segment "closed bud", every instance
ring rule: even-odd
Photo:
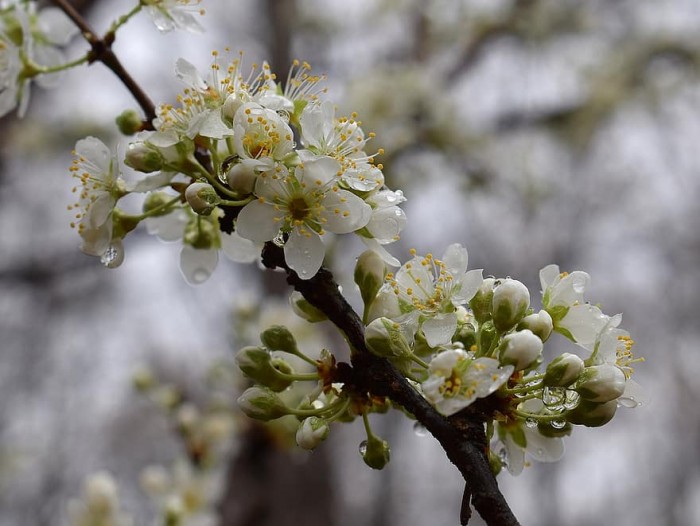
[[[255,172],[255,163],[242,161],[233,165],[226,175],[227,182],[230,188],[242,195],[247,195],[253,192],[254,187],[257,175]]]
[[[195,182],[187,187],[185,194],[188,203],[192,208],[194,212],[200,215],[210,215],[213,210],[221,201],[221,200],[214,187],[207,183],[201,182]]]
[[[576,381],[584,370],[585,366],[583,360],[575,354],[568,353],[564,353],[552,361],[547,367],[543,381],[544,385],[550,387],[567,387]]]
[[[321,311],[312,305],[305,299],[301,293],[297,291],[293,291],[290,296],[289,302],[294,313],[301,318],[311,323],[314,323],[327,320],[327,316]]]
[[[365,341],[370,351],[377,356],[388,358],[393,357],[401,357],[409,356],[411,352],[410,346],[403,333],[399,324],[385,317],[381,317],[371,322],[367,327],[365,333]]]
[[[247,377],[260,384],[276,392],[284,391],[293,381],[281,377],[278,371],[288,374],[293,373],[291,366],[282,360],[276,359],[273,360],[270,350],[260,347],[249,346],[242,349],[236,354],[236,362],[239,368]]]
[[[506,279],[494,288],[492,302],[492,316],[495,327],[500,331],[505,331],[510,329],[516,325],[524,316],[530,304],[530,295],[526,286],[522,283],[516,280],[510,279]]]
[[[121,133],[128,136],[133,135],[143,129],[143,123],[138,111],[131,109],[129,109],[122,112],[116,119],[117,126]]]
[[[515,367],[515,371],[523,370],[529,367],[538,361],[543,349],[543,342],[529,330],[524,330],[509,334],[504,337],[500,347],[500,362],[505,365],[511,364]]]
[[[599,427],[609,422],[614,416],[617,409],[617,402],[614,400],[603,403],[598,403],[586,400],[582,400],[577,407],[567,413],[566,417],[569,422],[576,425],[583,425],[589,427]]]
[[[492,304],[495,280],[494,278],[485,278],[474,296],[470,301],[469,304],[476,320],[481,324],[491,319],[492,311]]]
[[[624,372],[618,367],[609,363],[585,368],[576,386],[576,390],[582,398],[593,402],[602,403],[615,400],[621,396],[625,390],[626,378]]]
[[[142,142],[130,143],[125,154],[124,163],[135,170],[145,173],[151,173],[162,169],[163,165],[163,158],[159,151],[149,146]]]
[[[298,355],[299,353],[298,347],[294,337],[287,327],[280,325],[273,325],[261,333],[260,337],[263,344],[271,350],[286,352],[290,354]]]
[[[330,428],[326,420],[313,416],[303,420],[300,424],[296,433],[296,443],[303,449],[311,450],[318,446],[323,441],[326,439],[330,432]]]
[[[367,250],[358,257],[354,273],[354,280],[360,290],[361,296],[365,306],[369,306],[373,302],[387,275],[387,267],[382,258],[375,252],[371,250]]]
[[[276,394],[265,387],[255,386],[248,389],[238,398],[237,402],[242,411],[251,418],[264,421],[274,420],[288,414],[287,408]]]
[[[390,448],[388,442],[376,436],[372,435],[360,445],[360,453],[365,463],[371,468],[381,470],[390,462]]]
[[[538,313],[534,313],[524,317],[520,322],[517,327],[518,330],[528,329],[536,335],[545,343],[550,336],[553,329],[553,322],[551,317],[548,312],[544,310],[540,310]]]

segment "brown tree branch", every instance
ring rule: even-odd
[[[142,130],[153,130],[152,120],[156,117],[155,105],[144,91],[123,66],[111,48],[115,38],[115,32],[108,31],[103,37],[99,37],[79,12],[66,0],[52,0],[56,5],[77,25],[86,41],[90,44],[91,48],[89,63],[100,62],[112,70],[136,100],[145,115]]]
[[[262,253],[263,264],[270,269],[281,268],[287,272],[287,282],[303,295],[306,300],[326,314],[330,320],[341,330],[352,349],[351,364],[338,364],[339,380],[354,389],[380,396],[385,396],[411,413],[440,443],[450,460],[461,472],[466,484],[465,497],[460,516],[463,525],[470,519],[470,513],[467,509],[469,500],[489,526],[515,526],[519,524],[499,489],[486,455],[487,442],[484,427],[485,416],[476,406],[452,416],[448,419],[436,411],[429,402],[410,385],[406,379],[389,361],[371,354],[364,342],[364,324],[342,295],[331,273],[322,267],[312,279],[303,280],[285,264],[283,249],[268,241]]]

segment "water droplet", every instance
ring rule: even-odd
[[[535,419],[531,418],[527,418],[525,421],[525,425],[529,428],[533,428],[537,427],[537,422]]]
[[[554,420],[550,422],[551,426],[556,429],[563,429],[566,425],[566,421],[562,420]]]
[[[276,246],[281,247],[285,245],[284,235],[282,232],[278,232],[278,233],[272,240],[272,241]]]
[[[544,455],[544,451],[543,448],[537,448],[536,453],[538,457],[542,457]]]
[[[304,249],[303,251],[303,255],[308,257],[310,253],[311,252],[307,249]]]
[[[630,397],[620,397],[617,401],[619,406],[622,406],[628,408],[633,408],[639,406],[637,405],[642,405],[632,396],[628,396]]]
[[[117,240],[112,243],[102,255],[100,259],[101,263],[108,268],[116,268],[121,265],[124,259],[124,252],[123,245],[121,240]]]
[[[207,280],[210,276],[210,272],[203,268],[198,268],[193,271],[192,276],[192,281],[197,284],[202,283]]]
[[[429,431],[419,422],[415,422],[413,425],[413,430],[416,436],[423,437],[429,436]]]
[[[547,387],[543,390],[542,400],[545,406],[551,409],[556,406],[560,406],[564,403],[565,397],[565,392],[564,388],[556,387],[551,388]]]
[[[507,450],[505,447],[501,447],[496,453],[497,456],[501,462],[504,467],[507,467],[508,463],[508,457]]]
[[[360,455],[364,457],[367,451],[367,440],[363,440],[359,445],[359,451]]]
[[[567,390],[566,395],[564,402],[564,408],[568,410],[572,410],[578,406],[580,400],[580,396],[576,391],[572,390]]]
[[[389,194],[386,197],[387,202],[392,203],[396,202],[397,201],[397,197],[395,195]]]

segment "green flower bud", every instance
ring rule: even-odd
[[[614,416],[617,409],[617,402],[614,400],[603,403],[598,403],[586,400],[582,400],[575,409],[571,410],[566,415],[567,420],[571,423],[577,425],[583,425],[589,427],[599,427],[609,422]]]
[[[270,349],[278,351],[286,352],[290,354],[298,355],[299,353],[298,347],[294,337],[290,331],[285,326],[279,325],[273,325],[261,333],[260,338],[263,344]]]
[[[524,317],[517,326],[517,330],[527,329],[531,331],[536,335],[545,343],[550,336],[553,329],[553,322],[551,317],[548,312],[544,310],[540,310],[538,313],[534,313]]]
[[[504,337],[500,347],[500,362],[505,365],[511,364],[515,366],[515,371],[524,370],[537,362],[541,355],[543,348],[543,344],[541,339],[528,330],[524,330],[509,334]]]
[[[128,136],[133,135],[143,129],[143,123],[139,113],[135,110],[129,109],[122,112],[116,119],[117,126],[121,133]]]
[[[294,313],[301,318],[311,323],[314,323],[327,320],[327,316],[321,311],[312,305],[305,299],[301,293],[297,291],[293,291],[290,296],[289,301]]]
[[[524,316],[530,304],[530,295],[526,286],[517,280],[509,279],[505,279],[493,290],[492,305],[492,314],[494,325],[499,331],[505,331],[510,329],[516,325]]]
[[[469,304],[476,320],[481,324],[491,319],[492,311],[492,302],[494,291],[495,278],[485,278],[473,298],[470,300]]]
[[[280,359],[273,359],[269,350],[261,347],[251,347],[242,348],[236,356],[236,362],[239,368],[247,377],[260,384],[276,392],[280,392],[287,388],[293,381],[280,377],[278,371],[288,374],[294,374],[290,365]]]
[[[368,439],[362,442],[359,449],[365,464],[374,469],[382,469],[390,462],[390,448],[388,442],[372,434]]]
[[[221,201],[221,200],[214,187],[207,183],[201,182],[196,182],[188,186],[185,192],[185,197],[195,213],[206,216],[211,214],[214,209]]]
[[[375,252],[371,250],[367,250],[358,257],[354,273],[354,280],[360,290],[361,296],[365,306],[369,306],[373,301],[384,282],[387,272],[387,266],[379,255]]]
[[[288,414],[287,408],[279,397],[273,392],[265,387],[255,386],[248,389],[238,398],[237,402],[242,411],[249,417],[255,419],[265,421],[273,420],[279,418]]]
[[[619,367],[609,364],[604,364],[585,368],[576,386],[576,390],[582,398],[593,402],[602,403],[615,400],[623,394],[626,382],[626,378],[624,373]]]
[[[150,147],[142,142],[129,143],[125,156],[124,163],[128,166],[138,171],[145,173],[150,173],[162,169],[163,164],[163,160],[162,156],[158,150]]]
[[[150,215],[151,217],[160,216],[168,214],[171,210],[170,208],[163,208],[169,201],[173,200],[173,196],[163,192],[151,192],[145,198],[142,209],[144,213],[151,213],[152,210],[161,209],[160,211]]]
[[[296,443],[303,449],[311,450],[318,446],[323,441],[326,439],[330,432],[330,428],[328,424],[325,420],[318,417],[313,416],[302,420],[296,433]]]
[[[386,358],[407,356],[411,354],[410,346],[403,333],[399,324],[385,317],[381,317],[371,322],[367,327],[365,333],[365,341],[370,351],[375,355]]]
[[[575,354],[568,353],[564,353],[552,361],[547,367],[543,381],[544,385],[550,387],[567,387],[576,381],[584,370],[585,366],[583,360]]]

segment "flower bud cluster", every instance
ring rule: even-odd
[[[641,391],[631,379],[633,363],[638,362],[631,353],[632,341],[627,332],[617,328],[622,316],[607,316],[598,308],[583,302],[583,292],[589,280],[587,273],[553,274],[553,265],[541,271],[543,291],[542,310],[532,309],[530,290],[522,283],[513,279],[482,278],[481,271],[467,270],[467,250],[458,245],[451,245],[440,260],[429,254],[423,257],[415,255],[394,274],[386,274],[381,288],[371,297],[377,281],[384,272],[379,265],[373,273],[364,258],[359,258],[356,269],[356,281],[364,298],[367,327],[364,339],[370,351],[391,361],[408,377],[419,382],[424,396],[443,414],[450,416],[491,395],[498,399],[494,425],[494,449],[502,449],[502,455],[492,454],[491,462],[496,470],[505,467],[517,474],[524,465],[525,452],[542,461],[555,461],[563,454],[562,437],[571,433],[573,424],[593,427],[605,424],[613,417],[618,405],[632,407],[641,403]],[[584,356],[567,351],[544,365],[543,347],[555,330],[580,345]]]

